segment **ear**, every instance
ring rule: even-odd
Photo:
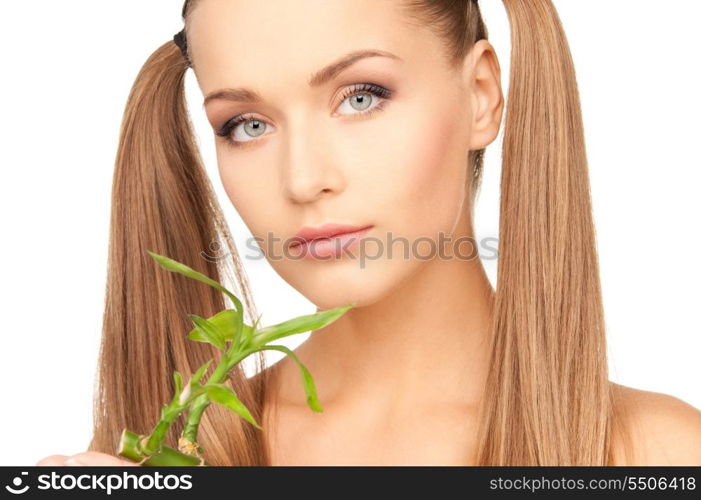
[[[498,134],[501,122],[504,105],[504,100],[501,85],[501,71],[496,53],[492,45],[486,39],[481,39],[474,44],[464,63],[463,75],[465,88],[469,89],[472,106],[470,150],[476,150],[484,148],[494,140]]]

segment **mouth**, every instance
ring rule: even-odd
[[[342,253],[355,247],[359,242],[363,236],[369,232],[373,225],[367,226],[358,226],[354,227],[346,226],[342,228],[337,227],[333,228],[322,226],[324,231],[323,235],[318,231],[312,235],[311,231],[306,233],[300,232],[297,237],[303,240],[300,242],[296,242],[289,247],[293,254],[304,258],[319,259],[325,260],[331,257],[339,257]]]
[[[371,225],[361,226],[356,226],[331,223],[316,227],[304,227],[293,236],[297,240],[290,244],[290,248],[311,243],[318,240],[327,240],[338,237],[361,232],[374,226]]]

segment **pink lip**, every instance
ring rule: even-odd
[[[360,240],[373,226],[358,227],[334,225],[328,225],[321,226],[321,231],[315,230],[300,231],[297,237],[310,238],[300,243],[292,244],[289,247],[292,253],[307,259],[319,259],[326,260],[330,257],[334,256],[338,257],[344,252],[355,248]],[[330,234],[330,237],[313,237],[320,234]],[[338,232],[340,227],[342,232]]]
[[[304,227],[297,232],[294,237],[297,241],[291,243],[290,247],[292,247],[318,239],[327,238],[344,234],[357,232],[363,229],[371,227],[372,226],[353,226],[333,223],[329,223],[318,227]]]

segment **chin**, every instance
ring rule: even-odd
[[[298,287],[298,290],[311,302],[321,310],[326,310],[344,306],[356,302],[355,308],[357,308],[369,305],[381,299],[385,294],[382,290],[376,287],[369,288],[364,284],[355,285],[346,283],[336,286],[330,282],[326,287]]]
[[[316,274],[307,274],[290,284],[321,310],[326,310],[356,302],[356,308],[371,305],[388,296],[408,276],[397,272],[408,267],[392,265],[380,266],[375,261],[375,265],[367,269],[360,269],[356,266],[352,271],[347,269],[342,272],[336,272],[327,269]]]

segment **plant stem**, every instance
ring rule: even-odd
[[[118,454],[147,465],[155,465],[151,459],[155,461],[178,462],[178,458],[173,456],[173,453],[187,457],[188,460],[195,459],[200,463],[200,456],[193,457],[163,445],[168,430],[178,416],[189,407],[190,403],[201,395],[193,394],[181,404],[179,400],[180,394],[176,393],[169,404],[162,407],[160,419],[150,434],[146,436],[138,436],[138,442],[132,442],[137,435],[125,429],[123,431],[118,450]],[[173,463],[173,465],[193,465],[190,463]]]
[[[161,446],[160,450],[154,454],[150,455],[144,454],[140,444],[145,437],[124,429],[122,433],[118,447],[117,454],[146,466],[186,466],[209,465],[198,457],[191,456],[180,452],[168,446]]]
[[[202,394],[194,400],[188,413],[187,420],[182,435],[186,443],[190,443],[197,447],[197,434],[200,421],[204,412],[209,405],[210,401],[206,394]],[[219,383],[223,381],[231,369],[243,359],[257,350],[257,348],[249,348],[239,352],[226,352],[216,369],[208,379],[206,384],[215,383]],[[189,453],[181,448],[180,452]]]
[[[207,463],[201,458],[196,438],[200,420],[210,401],[206,394],[198,394],[179,405],[177,393],[168,405],[163,405],[160,419],[150,434],[146,436],[140,436],[125,429],[120,440],[118,454],[145,465],[198,465]],[[208,378],[207,383],[220,383],[227,377],[230,370],[246,357],[257,350],[257,347],[249,347],[239,352],[233,352],[233,342],[229,350],[225,353],[212,375]],[[168,429],[182,412],[189,408],[187,422],[179,442],[180,451],[163,445]]]
[[[164,405],[161,414],[161,418],[149,436],[142,448],[145,455],[151,455],[159,451],[169,428],[182,411],[188,407],[186,406],[180,406],[174,398],[170,405]]]
[[[187,421],[183,431],[183,437],[190,443],[196,443],[196,438],[200,421],[203,413],[209,404],[209,400],[205,394],[198,396],[193,402],[190,411],[188,412]]]

